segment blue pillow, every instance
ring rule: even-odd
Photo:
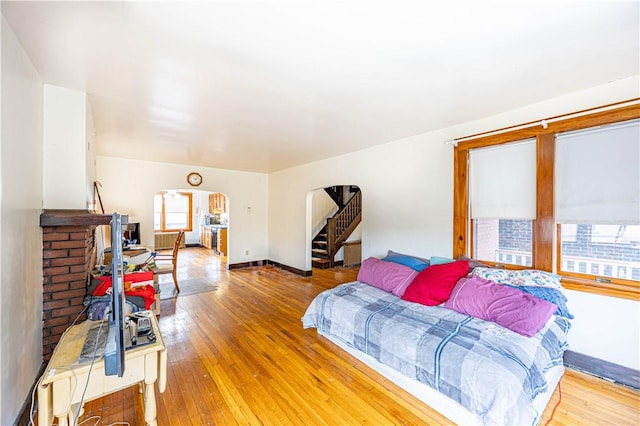
[[[430,264],[433,265],[443,264],[450,263],[454,262],[454,259],[446,258],[445,257],[431,256],[430,260]]]
[[[429,262],[415,257],[401,254],[397,253],[393,253],[380,260],[392,262],[406,266],[414,270],[419,272],[423,270],[429,266]]]

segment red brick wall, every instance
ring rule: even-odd
[[[43,356],[45,361],[49,360],[57,343],[63,333],[73,322],[84,307],[82,303],[85,297],[89,273],[94,268],[96,256],[95,239],[95,225],[87,226],[43,226]],[[78,321],[86,319],[84,314]]]

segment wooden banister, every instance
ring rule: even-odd
[[[327,248],[330,258],[332,258],[344,242],[361,221],[361,193],[359,190],[333,217],[327,219]]]

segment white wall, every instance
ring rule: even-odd
[[[453,214],[453,148],[444,142],[468,135],[634,98],[640,95],[639,76],[630,78],[514,110],[492,117],[407,138],[353,153],[273,173],[269,177],[269,258],[286,265],[310,271],[311,212],[307,194],[312,190],[345,182],[359,186],[363,192],[362,257],[383,256],[388,249],[427,257],[433,255],[452,256]],[[581,294],[584,297],[575,297],[572,306],[579,315],[575,320],[570,342],[577,351],[640,370],[640,337],[637,332],[627,333],[629,327],[618,324],[618,319],[635,319],[636,323],[640,321],[639,303]],[[590,329],[606,330],[608,345],[593,344],[601,337],[587,334]],[[593,315],[595,305],[599,315]]]
[[[573,351],[604,359],[621,365],[640,370],[640,303],[630,300],[596,295],[589,293],[568,290],[567,294],[569,311],[577,318],[572,322],[572,327],[569,334],[569,340]],[[601,355],[606,353],[606,358]]]
[[[84,195],[86,208],[93,211],[96,207],[99,208],[99,206],[94,205],[93,201],[94,183],[96,179],[95,170],[96,161],[95,160],[96,155],[95,136],[95,128],[91,106],[87,99],[85,102],[86,107],[85,120],[86,131],[85,140],[86,145],[85,170],[85,188]]]
[[[316,235],[323,227],[326,223],[326,218],[331,215],[335,214],[338,209],[338,207],[324,189],[318,189],[311,193],[312,201],[312,237]]]
[[[44,84],[44,200],[43,205],[45,209],[88,209],[87,201],[91,192],[88,188],[88,180],[90,176],[93,159],[88,156],[93,153],[87,149],[87,136],[91,130],[86,127],[92,123],[88,119],[86,93],[46,84]]]
[[[43,184],[42,180],[43,154],[42,142],[43,122],[43,91],[41,79],[7,23],[2,17],[2,65],[1,69],[2,93],[1,97],[2,117],[0,164],[0,360],[1,369],[0,404],[0,424],[5,425],[14,423],[42,364],[42,255],[41,231],[39,224],[42,202]]]
[[[103,185],[100,191],[106,213],[116,212],[128,214],[130,222],[140,222],[142,245],[153,246],[153,195],[165,189],[192,190],[186,182],[186,175],[194,170],[203,176],[203,182],[198,190],[224,193],[229,201],[228,262],[232,264],[267,259],[267,213],[268,209],[267,196],[268,176],[265,174],[144,161],[98,156],[96,160],[97,179]]]
[[[363,219],[361,224],[363,243],[363,257],[384,255],[388,249],[427,256],[431,254],[452,252],[452,181],[451,177],[453,157],[451,147],[444,144],[445,140],[453,138],[451,133],[435,132],[430,134],[393,142],[358,152],[270,174],[269,197],[270,212],[269,231],[269,259],[303,270],[311,270],[310,252],[311,223],[306,220],[306,199],[308,191],[345,182],[359,186],[363,195],[362,205]],[[276,205],[281,213],[276,215]]]

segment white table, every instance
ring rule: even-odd
[[[91,368],[91,362],[81,364],[77,362],[88,330],[95,322],[87,321],[69,328],[58,344],[38,386],[38,422],[40,426],[52,425],[55,417],[59,426],[72,425],[86,384],[86,390],[83,402],[87,402],[139,383],[144,396],[146,425],[156,426],[156,406],[154,386],[157,380],[160,393],[166,390],[166,379],[167,357],[166,348],[155,317],[149,310],[149,316],[156,338],[156,342],[125,351],[125,369],[123,377],[104,375],[104,359],[96,360]],[[106,322],[103,331],[107,332]]]

